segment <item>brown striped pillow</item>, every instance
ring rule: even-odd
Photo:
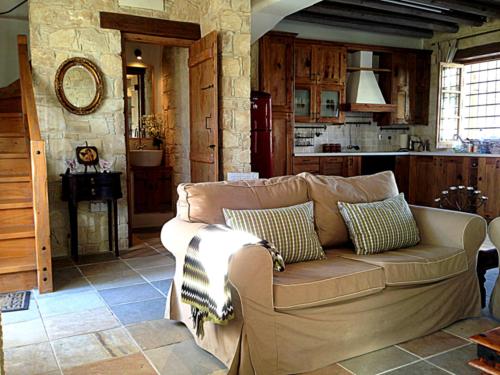
[[[270,209],[248,210],[241,210],[223,209],[226,225],[233,229],[248,232],[273,244],[280,253],[286,263],[293,263],[312,260],[324,259],[325,256],[314,227],[314,209],[313,202],[286,207]]]

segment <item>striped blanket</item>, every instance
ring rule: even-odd
[[[210,321],[216,324],[226,325],[234,316],[231,292],[228,281],[228,268],[230,256],[240,249],[247,246],[259,245],[267,249],[272,256],[275,271],[284,271],[284,263],[282,257],[272,244],[248,233],[234,231],[222,225],[209,225],[199,230],[191,240],[186,253],[183,271],[183,281],[181,289],[181,301],[190,305],[193,322],[193,326],[196,330],[196,334],[200,337],[204,335],[203,325],[205,321]]]

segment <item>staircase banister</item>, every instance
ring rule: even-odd
[[[31,68],[29,63],[28,44],[27,35],[17,35],[19,64],[20,84],[21,91],[23,112],[26,117],[29,133],[29,137],[31,141],[37,141],[42,140],[39,125],[35,101]]]

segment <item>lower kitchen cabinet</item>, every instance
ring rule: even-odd
[[[159,166],[161,167],[133,167],[134,201],[134,214],[149,213],[167,212],[172,210],[172,169],[168,167]]]
[[[350,156],[328,157],[293,157],[293,173],[296,174],[303,172],[308,172],[314,174],[349,177],[352,176],[356,176],[361,174],[361,157],[357,156]]]
[[[293,174],[298,174],[303,172],[307,172],[315,174],[320,174],[320,157],[293,157]]]
[[[395,161],[394,172],[396,181],[400,192],[404,193],[406,201],[409,199],[410,171],[410,158],[407,156],[396,156]]]
[[[481,194],[488,197],[486,204],[480,209],[479,213],[483,215],[485,218],[490,219],[500,216],[500,196],[499,192],[500,182],[500,158],[479,158],[478,170],[477,187],[481,192]]]

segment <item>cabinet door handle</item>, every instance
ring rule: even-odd
[[[96,195],[96,191],[93,187],[91,190],[91,195],[95,196]]]

